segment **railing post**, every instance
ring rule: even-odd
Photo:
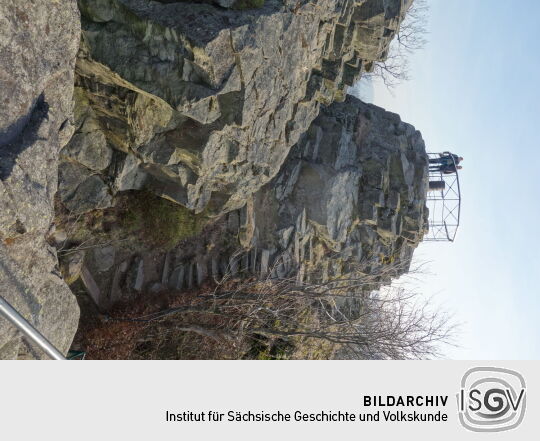
[[[58,360],[66,360],[62,353],[55,348],[42,334],[13,308],[1,295],[0,297],[0,316],[5,318],[17,328],[27,338],[33,343],[34,343],[47,354],[50,358]]]

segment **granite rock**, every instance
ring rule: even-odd
[[[0,112],[0,294],[9,302],[63,352],[68,350],[78,323],[79,311],[75,298],[58,272],[56,252],[45,241],[53,219],[53,198],[56,192],[58,172],[57,163],[59,151],[73,135],[72,100],[75,58],[79,44],[80,26],[79,12],[75,1],[34,0],[30,6],[9,0],[0,0]],[[0,358],[17,358],[21,343],[19,335],[5,320],[0,318]],[[37,358],[45,355],[35,351],[30,351]]]

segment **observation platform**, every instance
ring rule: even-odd
[[[423,240],[432,242],[445,241],[454,242],[460,222],[461,197],[458,166],[453,156],[447,152],[442,153],[428,153],[430,161],[429,168],[429,186],[426,204],[429,210],[428,231]],[[451,164],[444,165],[439,162],[443,157]]]

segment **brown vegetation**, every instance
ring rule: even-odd
[[[440,356],[441,345],[450,343],[455,329],[448,316],[432,308],[430,301],[401,287],[390,287],[379,292],[370,292],[371,288],[380,278],[397,271],[392,265],[387,265],[376,274],[369,275],[359,270],[342,279],[321,283],[298,283],[292,280],[245,278],[225,278],[217,283],[188,292],[153,294],[152,304],[146,295],[128,305],[118,305],[107,318],[95,316],[79,331],[76,348],[85,350],[89,358],[170,359],[318,359],[341,358],[364,359],[422,359]]]

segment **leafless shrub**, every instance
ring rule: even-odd
[[[402,82],[410,79],[409,60],[411,53],[424,48],[427,42],[426,36],[427,32],[427,19],[429,8],[426,0],[414,0],[400,26],[395,38],[390,45],[386,59],[374,63],[373,72],[367,74],[362,77],[371,80],[378,78],[389,88],[391,88]]]
[[[373,286],[403,271],[395,265],[383,265],[376,271],[361,264],[347,276],[327,282],[301,283],[291,279],[259,278],[233,278],[229,273],[212,289],[202,290],[187,303],[136,317],[116,319],[145,324],[147,330],[143,339],[146,355],[139,353],[138,357],[158,357],[163,348],[173,346],[188,333],[220,347],[225,351],[218,355],[198,354],[198,358],[343,358],[366,359],[422,359],[439,357],[442,346],[451,343],[456,330],[449,316],[433,307],[433,302],[402,286],[390,286],[378,291],[372,291]]]

